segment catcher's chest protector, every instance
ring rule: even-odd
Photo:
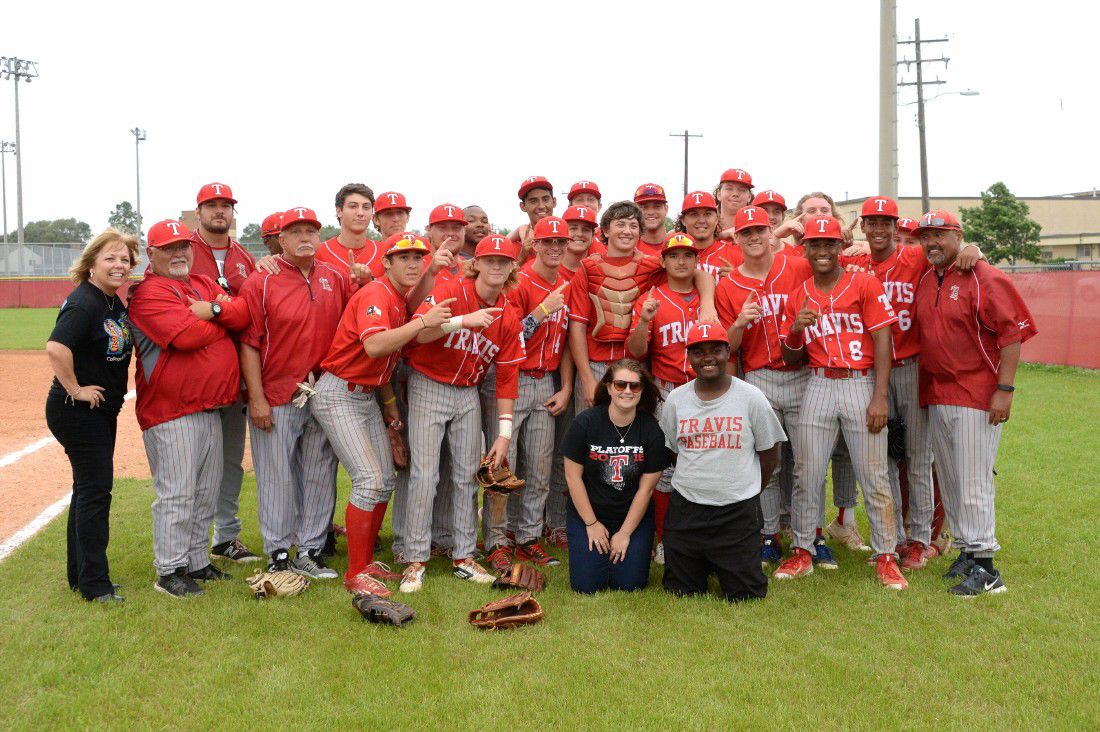
[[[592,337],[602,341],[624,341],[629,332],[633,305],[639,295],[642,282],[649,279],[649,272],[643,272],[640,265],[645,256],[637,251],[631,261],[621,265],[614,265],[605,261],[601,255],[593,255],[590,259],[592,266],[588,267],[589,296],[592,301],[594,318],[591,333]]]

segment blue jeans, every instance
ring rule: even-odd
[[[652,509],[649,509],[631,536],[625,557],[620,562],[613,564],[610,559],[610,554],[601,554],[589,548],[586,528],[582,520],[571,511],[567,515],[566,527],[569,549],[570,584],[574,591],[588,594],[607,589],[633,591],[644,589],[648,582],[655,523]],[[620,527],[606,525],[611,536]]]

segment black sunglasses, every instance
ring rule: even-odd
[[[634,393],[640,393],[643,388],[642,381],[629,381],[616,379],[611,382],[612,386],[619,392],[623,392],[628,389]]]

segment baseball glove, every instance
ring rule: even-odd
[[[888,457],[893,460],[900,460],[906,458],[906,426],[904,420],[899,417],[888,420],[887,425],[888,434],[887,436],[888,442],[887,447],[888,453]]]
[[[399,429],[392,427],[387,427],[387,434],[390,444],[392,457],[394,468],[399,470],[407,467],[409,462],[409,452],[404,437]]]
[[[416,612],[408,605],[370,594],[362,594],[354,597],[352,601],[353,607],[360,613],[364,620],[380,624],[387,624],[400,627],[416,618]]]
[[[257,599],[264,599],[274,597],[290,597],[299,595],[309,586],[309,582],[305,577],[290,571],[275,571],[260,573],[250,577],[246,581]]]
[[[531,565],[522,563],[514,563],[510,571],[499,577],[494,581],[492,586],[496,589],[512,589],[527,590],[533,592],[543,591],[547,584],[546,576],[540,571]]]
[[[474,477],[480,487],[487,491],[506,494],[521,490],[525,486],[525,481],[515,476],[506,461],[494,469],[490,458],[484,456]]]
[[[512,628],[524,625],[529,625],[541,622],[544,616],[541,606],[532,596],[530,592],[523,592],[490,602],[469,613],[469,622],[477,628],[491,630]]]

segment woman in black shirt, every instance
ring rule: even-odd
[[[109,534],[109,523],[117,417],[127,389],[128,370],[132,351],[132,337],[126,309],[116,291],[128,281],[138,256],[138,239],[110,228],[91,241],[69,271],[76,287],[62,305],[45,350],[55,375],[46,403],[46,421],[53,435],[64,448],[73,470],[73,489],[68,518],[67,545],[69,586],[88,600],[100,602],[121,602],[110,579],[106,552]]]
[[[614,362],[596,387],[594,406],[574,417],[561,447],[570,499],[567,516],[571,587],[577,592],[591,593],[604,589],[639,590],[647,585],[655,521],[649,498],[668,460],[662,431],[652,414],[659,398],[659,391],[640,363],[628,358]]]

